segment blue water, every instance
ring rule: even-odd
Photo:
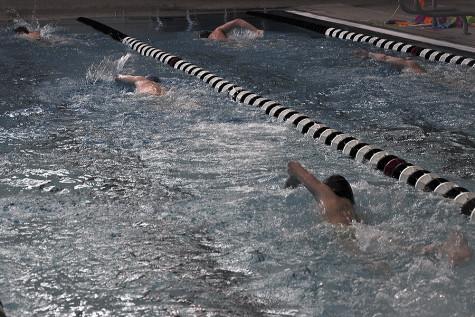
[[[407,246],[443,242],[452,229],[462,230],[471,245],[475,245],[475,229],[453,203],[438,196],[414,190],[305,137],[290,126],[276,122],[258,110],[233,103],[198,80],[127,50],[123,45],[74,21],[40,22],[48,30],[49,42],[34,43],[12,36],[13,24],[4,24],[0,33],[0,189],[0,297],[9,316],[472,316],[475,309],[474,261],[455,268],[438,255],[422,255],[408,250]],[[429,74],[418,76],[401,73],[389,66],[354,57],[353,50],[366,46],[325,38],[284,25],[246,18],[266,31],[264,39],[218,43],[197,39],[197,29],[208,29],[224,20],[222,16],[202,18],[192,15],[193,26],[184,18],[163,18],[161,27],[147,18],[100,19],[113,27],[190,61],[248,89],[278,101],[328,125],[379,146],[474,191],[475,187],[474,72],[467,68],[420,61]],[[358,211],[365,221],[346,230],[326,224],[306,189],[283,189],[288,160],[299,160],[320,179],[337,172],[347,177],[354,189]],[[124,73],[159,75],[168,93],[162,97],[141,96],[112,80],[119,70]]]

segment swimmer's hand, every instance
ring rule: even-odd
[[[288,172],[289,176],[285,184],[285,188],[294,188],[298,187],[301,183],[299,179],[295,176],[295,172],[294,172],[296,168],[300,168],[301,166],[301,164],[296,161],[290,161],[288,164]]]
[[[291,175],[292,176],[289,176],[285,183],[284,188],[294,188],[298,187],[301,183],[300,182],[295,176]]]
[[[256,37],[262,38],[264,35],[264,30],[259,29],[254,33],[256,33]]]

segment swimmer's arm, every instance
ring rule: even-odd
[[[402,58],[398,57],[390,56],[385,54],[369,52],[368,55],[371,58],[377,61],[385,62],[396,66],[407,67],[408,65],[408,61]]]
[[[335,198],[335,195],[328,186],[319,181],[316,177],[309,172],[299,163],[295,161],[288,162],[288,168],[289,178],[285,184],[290,186],[301,183],[309,190],[316,199],[323,201]]]
[[[426,73],[426,70],[420,66],[420,65],[413,61],[409,60],[410,61],[406,61],[406,68],[408,69],[412,72],[417,74],[421,74]]]
[[[134,83],[141,80],[144,80],[144,78],[143,76],[139,76],[127,75],[118,74],[115,78],[117,81],[121,81],[127,83]]]
[[[421,67],[415,62],[414,61],[396,57],[390,56],[388,56],[384,61],[395,66],[403,68],[403,70],[406,70],[413,73],[425,73],[425,70]]]
[[[379,61],[390,62],[388,61],[389,57],[389,56],[385,54],[380,53],[368,52],[367,56],[374,60]]]
[[[225,32],[224,32],[218,27],[210,34],[208,38],[213,40],[217,40],[219,41],[223,40],[227,40],[227,36],[226,36]]]
[[[369,57],[369,54],[370,52],[366,50],[362,49],[358,49],[353,51],[354,56],[364,59]]]
[[[224,32],[228,32],[234,28],[239,27],[250,30],[250,31],[257,32],[261,31],[251,24],[242,19],[235,19],[222,25],[215,29],[218,30],[218,29]]]

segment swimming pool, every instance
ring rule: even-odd
[[[452,269],[444,260],[407,251],[401,246],[443,241],[451,229],[460,228],[474,246],[474,227],[459,215],[459,207],[435,195],[419,192],[299,135],[292,127],[274,121],[256,110],[238,106],[191,77],[135,54],[127,58],[124,46],[73,21],[65,21],[50,29],[52,36],[64,38],[50,45],[22,41],[11,35],[12,26],[2,26],[0,60],[4,74],[0,91],[1,206],[0,219],[1,266],[0,296],[10,316],[114,316],[223,315],[234,316],[425,316],[470,315],[474,308],[473,263]],[[245,18],[267,30],[264,39],[217,43],[197,39],[196,29],[208,29],[224,20],[222,16],[192,17],[196,25],[190,25],[184,18],[162,19],[162,27],[148,18],[100,19],[115,28],[186,59],[229,80],[369,142],[378,145],[471,189],[475,188],[474,174],[475,138],[473,131],[473,69],[421,62],[430,73],[419,77],[400,73],[385,65],[356,58],[353,52],[359,45],[325,38],[281,24]],[[306,189],[284,190],[287,161],[297,159],[321,178],[336,172],[346,176],[354,188],[358,208],[366,223],[342,231],[324,223]],[[112,81],[120,60],[125,61],[122,72],[159,75],[169,93],[161,98],[139,96]],[[357,248],[346,246],[354,233]]]

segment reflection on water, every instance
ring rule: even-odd
[[[416,191],[315,143],[253,109],[237,105],[191,77],[126,51],[124,47],[82,26],[71,23],[61,28],[80,41],[71,45],[43,46],[19,41],[9,32],[1,32],[0,62],[8,67],[0,87],[0,295],[9,316],[336,316],[353,315],[390,316],[470,316],[473,311],[473,262],[455,269],[440,257],[411,252],[409,246],[443,242],[451,228],[460,228],[474,246],[475,229],[458,216],[458,207],[439,197]],[[182,30],[169,18],[156,33],[155,23],[111,22],[124,32],[148,39],[156,46],[191,61],[249,89],[275,99],[325,123],[378,145],[474,189],[473,168],[474,153],[472,73],[449,65],[451,82],[434,82],[431,76],[413,78],[382,66],[352,59],[346,43],[324,39],[270,25],[263,39],[220,43],[196,39],[194,32],[167,32],[169,27]],[[354,188],[358,212],[365,222],[346,230],[323,223],[318,208],[306,189],[284,189],[287,161],[297,158],[321,179],[335,173],[344,174]],[[112,79],[120,71],[139,75],[158,74],[168,93],[162,97],[141,96],[127,91]],[[442,66],[427,63],[424,67],[438,73]],[[221,23],[221,15],[217,21],[199,21],[201,26]]]

